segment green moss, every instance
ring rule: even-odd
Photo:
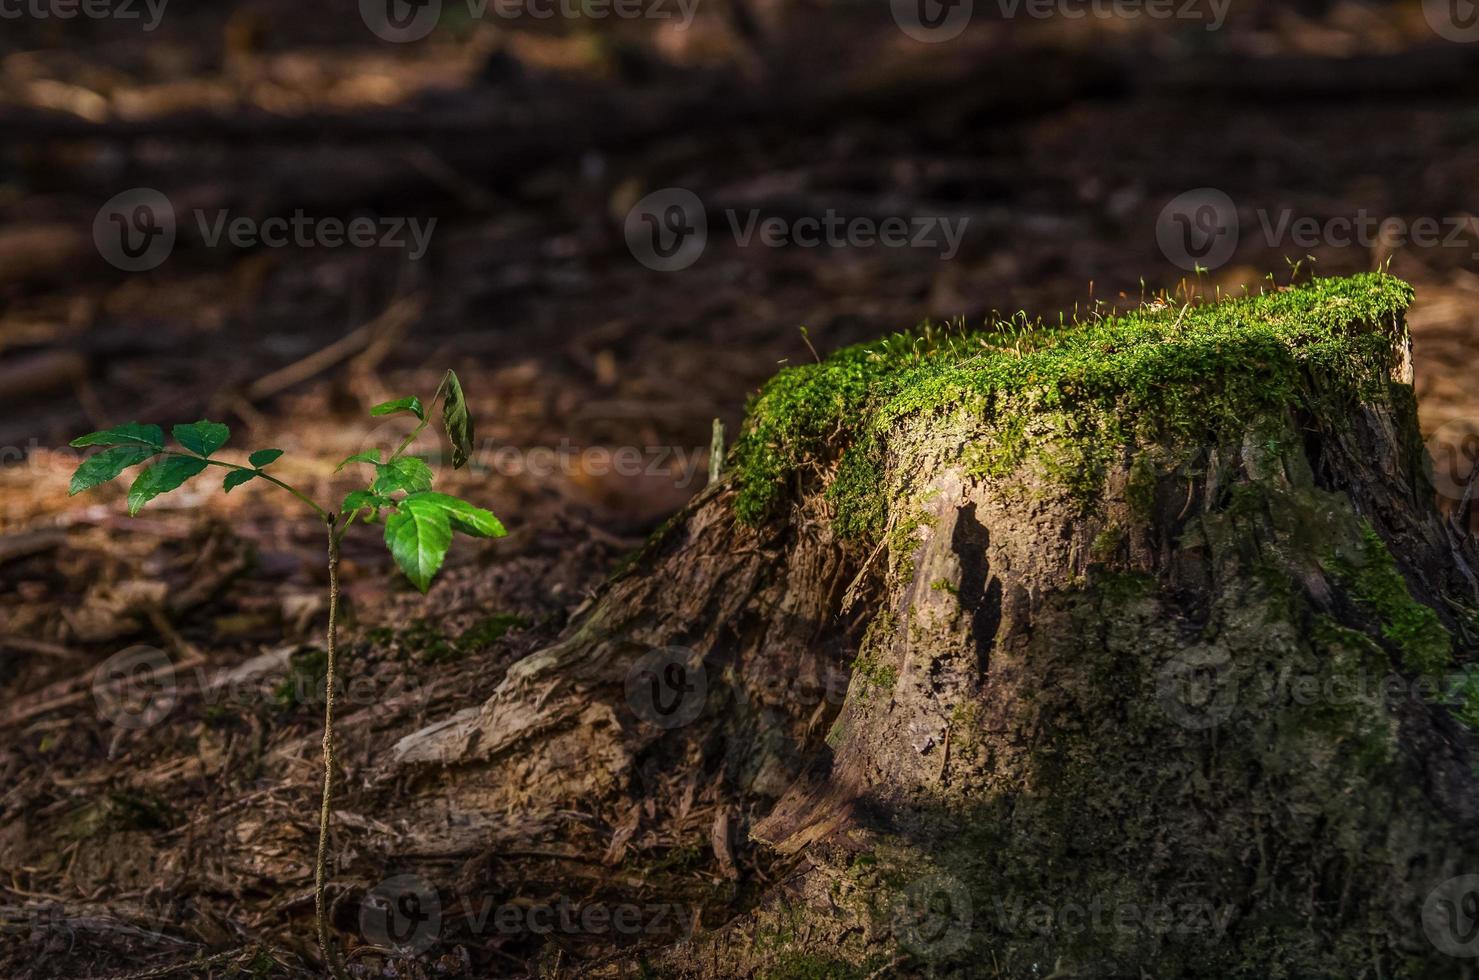
[[[479,621],[460,634],[456,642],[458,649],[469,652],[484,648],[499,640],[511,629],[523,627],[527,624],[523,617],[508,613],[496,613]]]
[[[837,472],[827,490],[826,495],[833,508],[833,526],[839,535],[847,539],[874,540],[883,531],[886,520],[884,497],[880,492],[885,476],[881,443],[875,437],[865,437],[860,442],[844,449]]]
[[[463,653],[448,636],[427,620],[417,618],[396,635],[402,649],[424,663],[440,663],[453,661]]]
[[[1439,620],[1434,610],[1412,598],[1402,574],[1381,538],[1369,523],[1364,523],[1355,554],[1336,551],[1327,556],[1325,565],[1356,601],[1378,618],[1382,635],[1401,651],[1403,667],[1418,674],[1435,675],[1452,664],[1452,636]]]
[[[402,651],[424,663],[433,664],[455,661],[464,655],[487,648],[502,638],[510,630],[528,625],[522,617],[508,613],[495,613],[476,622],[461,633],[454,639],[426,619],[415,619],[407,627],[395,633],[395,639]]]
[[[889,554],[896,557],[895,573],[900,580],[906,580],[912,577],[914,569],[914,552],[918,544],[917,533],[921,527],[934,526],[937,519],[926,511],[920,510],[898,521],[889,533]]]
[[[1451,679],[1448,694],[1455,717],[1471,730],[1479,731],[1479,666],[1467,665]]]
[[[860,650],[852,665],[853,672],[874,686],[886,690],[891,690],[897,680],[897,670],[890,664],[886,664],[882,659],[888,655],[891,640],[895,632],[896,626],[893,615],[886,610],[874,617],[867,628],[860,644]]]
[[[1101,563],[1106,563],[1112,560],[1125,540],[1125,530],[1117,525],[1111,525],[1099,533],[1095,538],[1090,548],[1092,560]]]
[[[177,821],[177,814],[169,804],[157,796],[138,792],[110,791],[100,798],[85,804],[73,811],[60,822],[59,833],[61,837],[73,840],[85,840],[106,833],[170,829]]]
[[[1129,505],[1133,516],[1141,520],[1149,519],[1153,510],[1157,478],[1157,467],[1155,461],[1146,452],[1137,455],[1131,465],[1125,493],[1126,501]]]
[[[1321,279],[1300,287],[1200,307],[1178,308],[1159,303],[1122,316],[1060,325],[996,323],[975,334],[931,326],[840,351],[821,363],[782,369],[754,399],[731,459],[738,486],[737,513],[748,524],[771,517],[799,479],[820,478],[824,459],[842,459],[828,490],[846,532],[877,534],[886,517],[881,441],[891,428],[909,419],[963,416],[994,433],[988,444],[965,446],[963,459],[974,476],[1003,476],[1035,453],[1046,470],[1081,495],[1096,490],[1106,461],[1099,456],[1135,441],[1213,440],[1244,431],[1251,420],[1284,411],[1314,389],[1341,398],[1372,396],[1385,383],[1396,351],[1392,339],[1413,292],[1405,282],[1375,272],[1346,279]]]
[[[327,655],[323,649],[311,648],[293,653],[290,658],[288,673],[274,690],[274,699],[280,708],[290,709],[320,703],[322,699],[322,691],[327,671]]]
[[[378,627],[367,630],[365,635],[367,640],[376,645],[381,646],[387,645],[392,642],[395,636],[395,631],[388,627]]]
[[[777,964],[760,972],[758,976],[764,980],[860,980],[865,975],[848,962],[806,952],[792,952],[784,955]]]
[[[860,658],[854,664],[854,671],[875,686],[886,691],[891,690],[897,681],[897,670],[891,665],[885,665],[872,658]]]

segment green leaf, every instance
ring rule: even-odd
[[[452,527],[456,530],[473,537],[492,538],[505,536],[507,532],[499,520],[489,511],[475,506],[468,502],[446,494],[431,492],[420,492],[407,497],[401,505],[414,501],[417,506],[428,505],[441,508],[447,515]]]
[[[80,448],[97,445],[107,446],[122,445],[146,445],[161,451],[164,447],[164,436],[160,426],[134,422],[82,436],[72,441],[70,445],[75,448]]]
[[[227,474],[223,482],[223,488],[224,492],[228,493],[235,488],[255,478],[259,474],[252,470],[243,469],[241,470],[233,470]]]
[[[156,454],[157,450],[153,446],[137,445],[119,445],[99,452],[81,463],[72,476],[69,488],[69,495],[75,495],[116,478],[128,467],[143,462]]]
[[[348,464],[354,462],[366,463],[376,465],[380,465],[381,452],[378,448],[352,455],[340,462],[336,468],[335,473],[341,470]]]
[[[413,498],[408,498],[400,502],[396,511],[386,519],[384,538],[389,551],[399,567],[419,590],[425,593],[444,560],[452,540],[452,530],[446,510],[438,505]]]
[[[226,425],[206,420],[201,420],[194,423],[177,425],[172,428],[172,435],[179,444],[188,450],[202,457],[209,457],[229,440],[230,430]]]
[[[384,402],[371,408],[370,414],[376,417],[408,411],[415,414],[417,418],[424,421],[425,417],[423,405],[417,396],[411,396]]]
[[[208,464],[204,459],[181,456],[170,456],[142,472],[131,487],[128,497],[128,508],[130,516],[135,516],[149,500],[178,488],[188,479],[204,470]]]
[[[340,508],[341,515],[346,516],[351,515],[362,509],[369,511],[368,520],[378,515],[378,510],[383,507],[392,506],[394,501],[367,490],[353,490],[345,496]]]
[[[474,430],[460,382],[454,372],[449,370],[444,380],[445,392],[443,403],[443,423],[452,445],[452,461],[454,470],[465,466],[473,453]]]
[[[252,467],[259,469],[269,465],[283,455],[283,450],[273,448],[255,451],[249,455],[249,462]]]
[[[428,490],[432,487],[433,475],[429,466],[421,459],[414,457],[401,457],[384,464],[377,465],[377,475],[372,485],[372,491],[382,496],[387,496],[396,491],[405,491],[408,495]]]

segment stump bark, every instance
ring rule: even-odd
[[[1047,329],[1006,323],[979,335],[924,330],[783,371],[754,400],[729,472],[678,515],[585,606],[557,644],[516,664],[488,703],[402,739],[392,766],[427,854],[510,853],[578,808],[614,828],[595,857],[619,867],[630,843],[710,827],[699,870],[717,882],[740,878],[685,936],[663,938],[627,958],[668,976],[1423,977],[1471,975],[1479,958],[1478,784],[1470,722],[1479,718],[1466,678],[1479,622],[1474,545],[1436,511],[1413,398],[1404,283],[1370,274],[1194,309],[1152,306],[1126,317]]]

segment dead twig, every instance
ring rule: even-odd
[[[246,389],[246,398],[252,402],[268,399],[313,377],[369,347],[382,333],[400,330],[420,314],[424,303],[418,295],[397,300],[378,316],[330,345],[294,363],[260,378]]]

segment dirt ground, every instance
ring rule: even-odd
[[[154,32],[105,21],[23,20],[0,37],[0,630],[0,977],[98,977],[185,964],[193,976],[298,976],[313,972],[311,853],[317,821],[320,641],[325,617],[322,526],[293,500],[254,485],[224,496],[203,480],[128,519],[121,487],[69,499],[70,438],[120,421],[225,420],[235,448],[283,447],[278,474],[332,500],[353,486],[333,465],[350,453],[397,442],[405,424],[367,417],[370,404],[406,393],[428,396],[446,367],[460,372],[480,434],[479,457],[449,485],[504,518],[507,539],[460,544],[426,599],[395,575],[375,530],[349,537],[345,554],[347,700],[333,898],[353,969],[360,975],[562,976],[606,971],[613,952],[724,923],[783,869],[741,840],[731,855],[710,841],[718,790],[695,787],[691,825],[657,828],[574,812],[565,826],[528,828],[529,850],[418,864],[377,815],[399,790],[383,763],[398,738],[487,698],[510,664],[545,645],[597,584],[706,481],[712,420],[737,430],[747,395],[779,367],[931,319],[1100,312],[1167,292],[1173,301],[1385,266],[1417,287],[1411,321],[1419,401],[1440,488],[1455,496],[1479,451],[1479,397],[1470,380],[1479,337],[1479,234],[1467,224],[1479,159],[1479,49],[1439,38],[1416,3],[1242,3],[1218,31],[1200,22],[979,16],[959,39],[923,45],[896,28],[885,9],[817,2],[701,6],[692,26],[448,19],[424,42],[381,42],[347,0],[312,7],[267,1],[167,12]],[[362,897],[389,873],[429,868],[506,907],[620,901],[682,909],[686,918],[632,937],[480,927],[446,895],[442,944],[417,963],[389,964],[360,933]],[[424,258],[398,248],[210,246],[193,219],[195,212],[437,220]],[[945,218],[966,223],[959,249],[741,245],[727,215]],[[180,217],[179,243],[158,269],[130,274],[107,263],[93,240],[94,217],[115,194],[141,186],[163,191]],[[689,269],[645,268],[627,245],[627,213],[650,191],[692,190],[710,215],[708,246]],[[1190,277],[1157,244],[1167,203],[1196,188],[1217,188],[1236,204],[1240,231],[1232,257]],[[1436,222],[1439,241],[1300,244],[1277,232],[1282,216]],[[95,695],[99,666],[158,662],[173,662],[144,720]]]

